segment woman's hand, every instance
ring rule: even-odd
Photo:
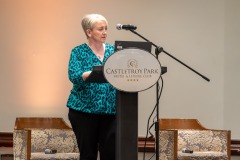
[[[92,71],[86,71],[88,72],[84,72],[82,75],[83,80],[85,81]]]

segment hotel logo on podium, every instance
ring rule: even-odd
[[[156,58],[155,56],[148,52],[142,49],[134,48],[125,48],[127,49],[120,50],[116,52],[108,58],[105,64],[103,69],[104,75],[107,81],[117,89],[121,91],[130,92],[139,92],[147,89],[153,86],[159,79],[161,75],[161,67],[160,63]]]

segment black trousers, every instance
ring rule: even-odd
[[[78,146],[80,153],[80,160],[97,160],[98,151],[100,154],[100,160],[115,160],[115,146],[116,124],[116,116],[114,115],[98,115],[85,113],[71,109],[69,109],[68,119],[69,117],[69,119],[77,140]]]

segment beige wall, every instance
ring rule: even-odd
[[[240,67],[237,61],[240,57],[238,53],[239,47],[239,14],[240,2],[236,0],[153,0],[148,1],[140,0],[123,0],[119,1],[111,0],[100,1],[96,0],[91,1],[69,0],[0,0],[0,75],[0,104],[1,108],[0,117],[0,131],[12,131],[16,117],[23,116],[36,116],[40,117],[53,116],[59,116],[67,119],[67,112],[66,103],[72,84],[68,81],[67,70],[70,50],[77,45],[86,41],[81,28],[80,21],[84,14],[93,12],[103,14],[109,21],[108,42],[112,43],[116,40],[130,40],[143,41],[139,37],[127,31],[120,31],[115,29],[116,24],[134,24],[138,27],[137,32],[162,47],[171,54],[199,72],[211,79],[209,83],[162,52],[159,58],[162,66],[168,66],[168,73],[163,75],[164,85],[162,96],[160,102],[160,118],[174,117],[179,118],[198,118],[207,128],[228,129],[232,130],[232,138],[240,138],[239,120],[239,98],[238,89],[240,88],[238,83],[240,75],[237,69]],[[147,120],[156,102],[155,87],[139,94],[139,135],[145,135]]]
[[[232,129],[232,138],[240,138],[240,133],[239,124],[240,120],[239,116],[240,106],[240,93],[239,95],[240,86],[239,81],[240,83],[240,74],[239,70],[240,66],[239,59],[240,61],[240,44],[239,46],[240,38],[240,29],[239,31],[240,25],[240,1],[238,0],[229,0],[231,1],[226,1],[225,28],[225,47],[224,60],[225,58],[224,65],[224,100],[225,98],[224,107],[224,126],[229,128]]]

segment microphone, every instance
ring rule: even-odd
[[[45,154],[56,154],[57,152],[57,150],[53,149],[54,150],[50,149],[45,149],[44,153],[45,151]]]
[[[127,25],[117,24],[116,28],[119,30],[125,29],[126,30],[135,30],[138,28],[136,26],[129,24]]]
[[[189,150],[185,148],[183,148],[182,151],[182,153],[193,153],[193,150]]]

